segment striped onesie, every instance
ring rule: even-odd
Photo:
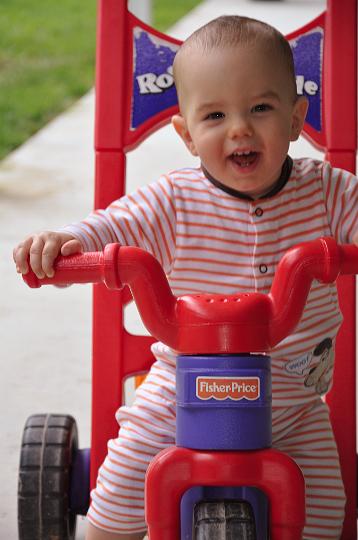
[[[322,236],[333,236],[340,243],[351,243],[358,228],[358,179],[350,173],[331,167],[328,163],[309,159],[292,160],[287,157],[277,187],[262,199],[252,200],[206,176],[201,168],[175,171],[111,204],[106,210],[96,210],[80,223],[70,225],[62,229],[79,239],[85,251],[102,250],[107,243],[116,242],[141,247],[153,254],[164,268],[175,295],[206,293],[230,294],[248,291],[269,292],[277,264],[286,251],[295,244]],[[273,446],[293,457],[302,469],[306,484],[306,523],[303,539],[339,539],[344,516],[345,496],[334,438],[332,432],[327,408],[321,396],[329,390],[332,376],[334,343],[341,321],[336,286],[313,282],[301,321],[296,331],[272,350],[273,405]],[[120,408],[117,413],[120,429],[118,438],[108,442],[108,454],[99,472],[97,486],[93,491],[88,518],[94,525],[109,532],[126,533],[144,531],[144,478],[147,467],[155,454],[174,443],[175,433],[175,353],[163,344],[157,343],[152,346],[155,361],[146,380],[137,391],[134,406]]]

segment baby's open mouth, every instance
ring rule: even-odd
[[[258,156],[258,152],[252,151],[247,151],[243,152],[235,152],[228,157],[234,162],[234,163],[243,168],[254,164]]]

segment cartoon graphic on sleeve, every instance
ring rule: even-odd
[[[309,371],[305,378],[304,383],[306,387],[314,386],[317,393],[321,395],[327,392],[329,386],[331,370],[333,369],[334,361],[334,357],[331,338],[326,338],[314,349]]]

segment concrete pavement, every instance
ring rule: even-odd
[[[34,291],[27,288],[16,274],[11,255],[13,246],[26,235],[34,231],[54,228],[82,217],[91,209],[93,190],[93,93],[91,92],[65,113],[52,122],[0,164],[0,227],[1,249],[0,268],[1,282],[0,327],[1,353],[0,357],[1,375],[0,387],[2,442],[0,449],[1,474],[3,479],[3,488],[0,493],[0,539],[16,540],[17,536],[16,511],[16,498],[19,451],[23,425],[28,415],[40,412],[60,412],[73,414],[78,422],[81,447],[89,446],[90,415],[90,380],[91,296],[90,287],[72,287],[68,289],[45,288]],[[251,1],[247,0],[209,0],[202,3],[173,27],[169,33],[182,40],[200,25],[221,14],[243,14],[265,20],[287,33],[303,25],[324,10],[324,0]],[[155,179],[162,173],[179,166],[195,164],[169,125],[156,133],[128,156],[128,190]],[[321,155],[304,141],[300,141],[292,147],[291,155]],[[78,540],[84,539],[84,526],[80,521],[77,536]],[[139,323],[131,316],[131,328],[139,328]]]

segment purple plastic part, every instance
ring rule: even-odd
[[[69,505],[72,512],[81,515],[86,515],[89,507],[90,495],[90,449],[77,449],[74,454],[72,462],[70,481],[69,498]]]
[[[271,358],[263,355],[236,355],[234,356],[180,356],[177,360],[177,426],[176,445],[189,448],[212,450],[240,450],[257,449],[271,446],[272,437],[271,422]],[[268,501],[266,495],[258,489],[246,486],[231,487],[221,486],[198,486],[187,491],[181,499],[181,540],[193,540],[193,513],[195,504],[200,501],[229,500],[244,500],[250,503],[254,514],[257,540],[268,540]]]
[[[177,360],[177,419],[176,444],[187,448],[209,450],[246,450],[270,447],[272,442],[271,413],[271,384],[270,357],[262,355],[237,355],[233,356],[179,356]]]

